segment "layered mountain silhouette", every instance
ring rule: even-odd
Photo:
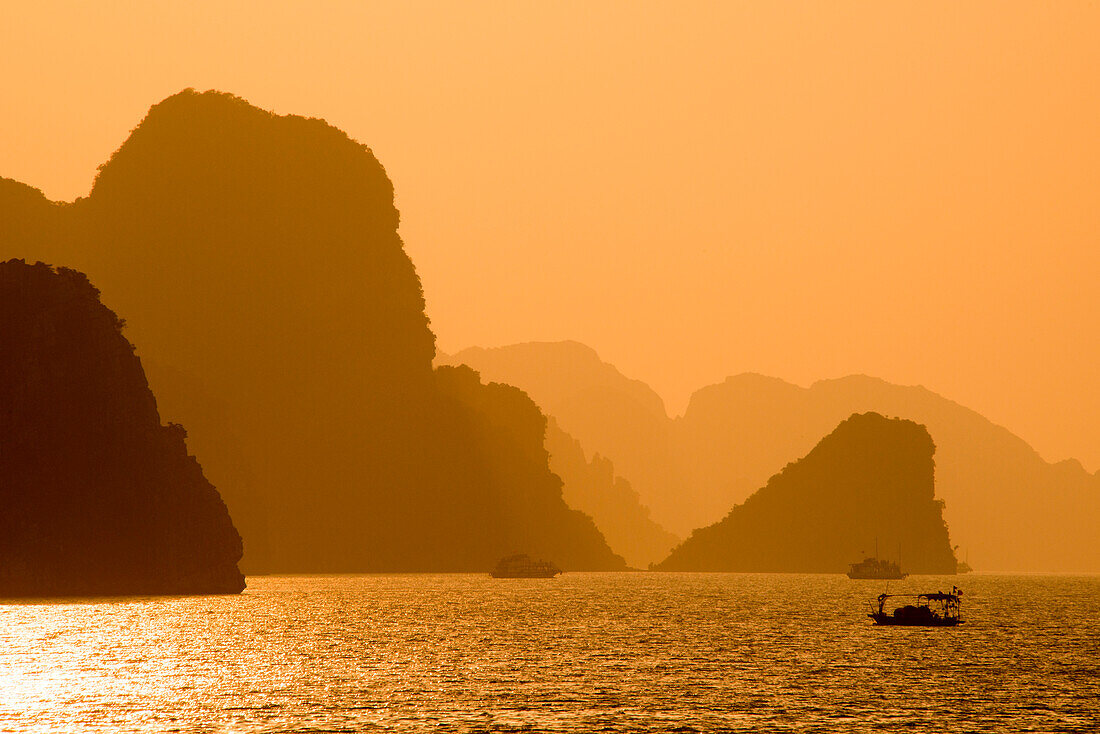
[[[122,321],[99,301],[99,293],[81,272],[12,260],[0,264],[0,458],[0,597],[236,593],[245,587],[238,565],[243,546],[223,501],[185,445],[186,431],[177,424],[162,425],[155,400],[133,347],[121,333]]]
[[[637,493],[626,479],[616,474],[614,465],[610,460],[597,454],[588,459],[582,445],[558,426],[555,420],[551,419],[546,433],[546,447],[550,456],[550,469],[564,481],[563,496],[569,505],[590,515],[602,532],[613,550],[623,556],[632,567],[644,568],[665,558],[673,547],[679,542],[679,538],[659,525],[653,520],[649,509],[641,504]]]
[[[102,168],[88,197],[59,206],[14,181],[0,185],[0,211],[11,217],[0,229],[7,252],[84,269],[103,291],[106,301],[129,317],[129,332],[151,366],[150,377],[165,415],[188,425],[193,448],[222,492],[245,541],[247,571],[486,570],[507,553],[528,552],[550,558],[566,569],[612,569],[624,566],[589,519],[567,507],[544,450],[542,414],[520,391],[483,385],[472,371],[433,371],[434,345],[418,277],[398,235],[391,181],[371,151],[321,120],[270,114],[228,94],[186,91],[158,103]]]
[[[682,473],[673,454],[672,425],[662,399],[645,383],[627,378],[615,367],[601,360],[593,349],[574,341],[525,343],[496,348],[468,348],[452,355],[440,355],[438,361],[450,364],[467,364],[489,379],[515,385],[521,388],[572,437],[586,449],[612,461],[618,474],[627,479],[659,523],[675,532],[686,533],[701,523],[692,524],[684,518],[682,505],[688,489],[681,486]]]
[[[128,335],[139,346],[163,416],[189,426],[189,445],[221,492],[246,543],[245,570],[258,571],[453,570],[489,568],[502,555],[520,551],[547,556],[567,568],[622,568],[596,528],[571,510],[550,467],[536,410],[520,392],[483,384],[473,373],[433,370],[434,345],[419,280],[398,236],[392,185],[371,151],[321,120],[272,115],[229,95],[188,91],[156,104],[99,173],[89,195],[70,203],[52,203],[30,186],[0,178],[0,241],[5,255],[57,263],[88,273],[110,306],[129,318]],[[586,449],[613,463],[612,476],[627,480],[656,522],[680,534],[712,523],[851,414],[874,411],[924,423],[938,446],[937,494],[946,501],[944,516],[975,568],[988,571],[1100,571],[1100,479],[1071,461],[1050,465],[1018,438],[971,411],[926,390],[856,376],[803,388],[747,374],[698,391],[683,418],[670,419],[656,393],[602,361],[588,348],[573,342],[464,351],[450,361],[471,366],[489,381],[516,385]],[[567,460],[568,442],[556,441],[559,469],[582,487],[589,469]],[[619,491],[613,516],[635,523],[640,507]]]
[[[450,361],[471,364],[489,379],[502,380],[521,387],[587,449],[607,457],[634,487],[660,524],[679,534],[714,523],[795,457],[803,456],[848,415],[870,411],[910,419],[926,426],[937,445],[937,495],[947,503],[943,512],[954,540],[976,568],[983,571],[1100,571],[1100,543],[1094,528],[1100,527],[1100,476],[1089,474],[1076,462],[1046,463],[1026,442],[973,411],[921,387],[898,386],[865,375],[822,381],[807,389],[761,375],[743,374],[695,392],[684,415],[673,420],[645,407],[655,405],[651,391],[600,360],[592,350],[573,342],[521,344],[493,349],[467,349],[452,356]]]
[[[719,522],[696,531],[658,566],[658,570],[833,573],[845,571],[852,560],[860,558],[876,541],[904,553],[902,566],[912,573],[955,574],[956,564],[941,511],[943,504],[934,498],[934,443],[925,428],[913,422],[868,413],[852,415],[821,441],[803,458],[788,465]]]
[[[1046,463],[1025,441],[973,411],[919,386],[898,386],[864,375],[821,381],[806,389],[757,375],[740,375],[696,392],[677,426],[678,453],[691,470],[690,483],[713,508],[743,499],[789,457],[803,455],[838,421],[854,412],[873,411],[914,420],[926,426],[936,443],[936,495],[946,503],[944,514],[954,541],[977,569],[990,572],[1041,571],[1079,572],[1100,570],[1100,481],[1075,462]]]

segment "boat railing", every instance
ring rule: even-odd
[[[952,587],[952,591],[948,593],[940,592],[930,592],[915,594],[894,594],[884,593],[879,595],[878,599],[879,605],[878,612],[883,614],[886,601],[891,598],[899,598],[914,599],[917,606],[930,606],[932,602],[939,602],[946,616],[958,616],[962,591],[956,587]]]

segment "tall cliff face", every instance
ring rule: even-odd
[[[434,388],[430,362],[435,351],[419,280],[399,238],[392,185],[372,151],[320,120],[272,115],[228,94],[185,91],[156,104],[99,172],[89,196],[55,208],[48,224],[57,236],[8,251],[85,270],[128,320],[130,336],[140,345],[165,416],[188,425],[192,446],[221,489],[247,542],[246,570],[272,570],[273,538],[287,538],[288,514],[302,496],[321,491],[354,495],[350,487],[375,482],[382,492],[401,485],[382,464],[401,464],[399,443],[418,433],[402,413],[425,417],[424,401]]]
[[[13,260],[0,264],[0,457],[0,596],[235,593],[245,588],[237,564],[242,554],[242,542],[217,491],[205,478],[195,458],[187,453],[184,430],[177,424],[163,425],[133,346],[121,335],[121,321],[99,301],[99,293],[80,272]]]
[[[165,416],[188,425],[192,446],[221,489],[246,542],[245,568],[250,571],[446,570],[473,567],[475,561],[454,551],[464,543],[481,548],[479,534],[507,535],[502,525],[443,528],[452,520],[436,515],[440,507],[464,505],[463,517],[496,517],[500,499],[529,489],[550,504],[555,488],[530,474],[514,477],[504,470],[512,457],[474,459],[464,453],[489,439],[466,433],[482,428],[470,406],[457,406],[433,374],[434,336],[429,329],[419,280],[399,237],[391,182],[371,151],[321,120],[273,115],[227,94],[186,91],[157,104],[99,173],[90,195],[46,214],[56,237],[25,236],[11,252],[84,268],[129,320],[129,332],[140,345]],[[554,511],[542,520],[562,534],[562,545],[596,550],[572,566],[606,567],[610,554],[599,533]],[[484,568],[497,561],[476,556]]]
[[[840,424],[802,459],[788,466],[718,523],[696,531],[661,564],[659,570],[842,573],[852,561],[861,559],[877,540],[882,549],[900,549],[904,569],[914,573],[955,573],[956,563],[942,516],[942,503],[934,498],[934,445],[927,431],[916,423],[871,413],[854,415]]]
[[[144,346],[146,323],[166,361],[182,363],[213,381],[225,383],[247,375],[258,390],[310,377],[306,384],[337,380],[341,389],[355,391],[348,397],[381,392],[370,378],[390,380],[387,392],[410,388],[420,392],[429,381],[434,346],[419,280],[397,233],[398,218],[392,185],[372,151],[320,120],[273,115],[227,94],[182,92],[152,107],[144,120],[100,170],[90,195],[69,208],[80,239],[94,239],[89,257],[104,264],[103,291],[117,294],[120,309],[140,315],[133,325]],[[152,319],[182,315],[170,336],[155,326]],[[303,359],[287,360],[283,345],[292,338]],[[230,366],[219,360],[232,347],[238,356]]]

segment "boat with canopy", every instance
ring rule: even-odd
[[[937,592],[912,595],[884,594],[879,595],[877,611],[873,611],[868,616],[874,620],[875,625],[926,626],[956,626],[962,623],[960,615],[961,590],[953,586],[950,593]],[[887,602],[892,599],[908,602],[895,606],[892,611],[887,612]]]

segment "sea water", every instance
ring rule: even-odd
[[[240,596],[0,602],[0,731],[241,731],[292,732],[393,730],[490,731],[1097,731],[1100,727],[1100,576],[922,576],[888,583],[890,593],[965,589],[959,628],[875,627],[867,617],[870,602],[887,588],[887,581],[852,581],[840,575],[568,573],[554,579],[491,579],[487,574],[252,577]]]

